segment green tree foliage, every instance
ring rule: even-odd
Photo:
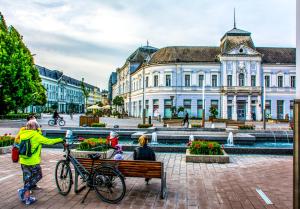
[[[218,116],[218,111],[216,107],[212,106],[211,106],[209,110],[210,113],[212,118],[216,118],[217,114]]]
[[[118,106],[123,106],[124,105],[124,101],[123,97],[119,96],[116,96],[113,100],[113,105]]]
[[[38,71],[35,66],[31,53],[22,41],[22,37],[15,28],[11,26],[7,28],[4,18],[0,12],[0,86],[0,114],[5,114],[11,111],[23,110],[30,105],[44,105],[46,102],[46,92],[41,82]]]
[[[85,109],[87,109],[87,102],[90,92],[90,91],[86,86],[84,83],[84,78],[82,78],[81,85],[81,89],[83,93],[85,100]]]

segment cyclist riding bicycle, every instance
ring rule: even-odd
[[[55,126],[57,123],[58,118],[60,118],[59,114],[58,114],[57,110],[55,110],[53,116],[54,121],[55,119]]]

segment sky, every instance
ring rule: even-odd
[[[237,28],[251,32],[255,46],[296,47],[296,0],[183,0],[179,1],[171,0],[0,0],[0,10],[4,16],[7,24],[12,25],[23,35],[23,40],[34,56],[35,63],[50,69],[63,71],[67,75],[80,80],[83,76],[85,81],[102,89],[107,89],[108,81],[111,72],[122,66],[131,53],[141,46],[146,45],[148,39],[149,45],[159,48],[170,46],[219,46],[221,37],[229,30],[233,28],[233,9],[236,8],[236,20]]]

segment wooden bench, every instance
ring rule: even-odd
[[[164,170],[164,162],[152,161],[130,160],[120,160],[120,161],[105,159],[98,159],[100,160],[95,160],[95,164],[94,165],[95,167],[103,163],[107,164],[116,165],[117,165],[118,170],[121,172],[124,177],[130,177],[153,178],[157,178],[161,179],[161,189],[160,196],[163,200],[164,199],[167,193],[166,182],[166,173]],[[82,165],[89,171],[91,170],[92,160],[88,158],[76,158],[79,162]],[[79,175],[75,170],[75,193],[77,193],[83,189],[78,189],[78,181]]]
[[[229,120],[227,121],[226,122],[226,127],[237,127],[237,128],[242,125],[245,125],[245,121],[237,121]]]

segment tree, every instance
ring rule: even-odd
[[[116,96],[113,100],[113,105],[114,105],[118,107],[123,107],[124,103],[124,101],[123,97],[119,96]],[[122,109],[123,111],[123,108]]]
[[[85,100],[85,109],[87,109],[87,102],[90,92],[90,91],[86,86],[84,83],[84,78],[82,78],[81,85],[81,89],[83,93]]]
[[[29,50],[23,42],[22,37],[13,26],[7,27],[4,18],[0,12],[0,70],[0,82],[1,86],[0,91],[0,114],[5,114],[11,111],[23,110],[30,105],[44,105],[46,102],[46,92],[41,82],[38,71],[35,66],[33,58]]]
[[[210,113],[212,118],[216,118],[217,114],[218,116],[218,111],[216,107],[212,106],[211,106],[209,110]]]

